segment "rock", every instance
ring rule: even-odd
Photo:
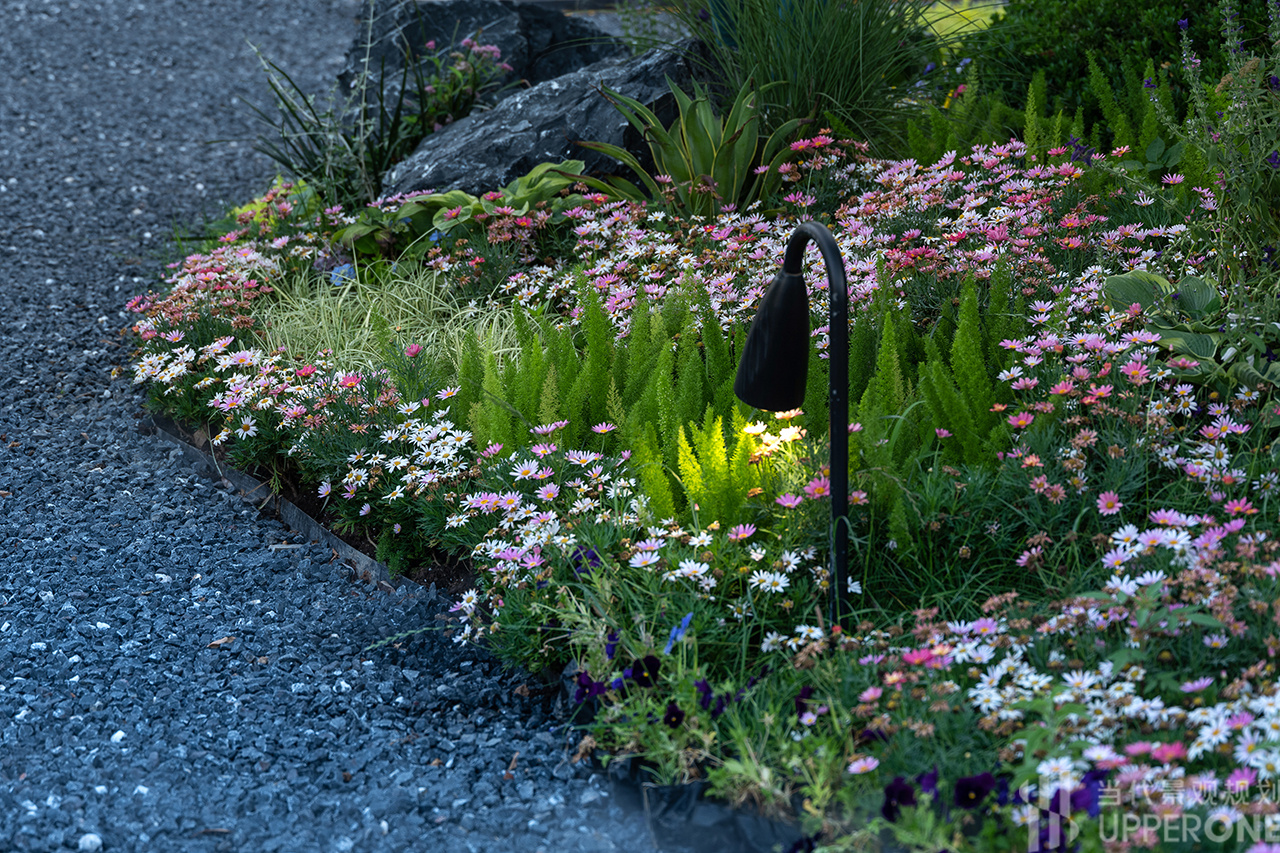
[[[94,833],[86,833],[79,838],[77,850],[87,853],[95,853],[102,850],[103,845],[103,841],[101,837]]]
[[[694,43],[686,43],[675,50],[654,49],[634,59],[608,59],[509,96],[489,111],[474,113],[425,138],[416,150],[383,178],[383,196],[433,189],[439,191],[458,189],[477,195],[504,186],[541,163],[577,159],[585,161],[584,173],[616,173],[621,166],[605,155],[575,145],[579,141],[598,141],[620,146],[636,154],[642,164],[652,163],[647,145],[622,115],[599,91],[605,86],[637,100],[652,109],[665,125],[673,120],[677,110],[666,81],[667,77],[687,91],[691,90],[691,69],[687,54]]]
[[[504,0],[370,0],[363,10],[359,34],[347,55],[344,69],[338,77],[341,91],[351,91],[368,46],[369,68],[376,74],[384,65],[397,86],[405,50],[420,61],[426,56],[426,43],[434,40],[438,52],[469,37],[501,49],[501,59],[512,67],[507,82],[525,81],[532,86],[608,58],[626,55],[626,45],[585,18],[571,16],[537,4]],[[502,95],[514,94],[515,89],[506,89]]]

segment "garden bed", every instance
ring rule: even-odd
[[[178,266],[167,290],[133,300],[141,346],[134,373],[158,408],[219,426],[209,441],[238,463],[300,472],[296,493],[318,496],[331,522],[409,572],[443,551],[472,561],[475,586],[457,595],[455,636],[532,671],[557,675],[572,661],[572,702],[596,709],[583,744],[623,758],[681,798],[703,791],[799,824],[835,848],[891,842],[982,849],[1024,831],[1032,848],[1072,825],[1096,848],[1121,819],[1191,819],[1245,828],[1275,808],[1262,782],[1280,770],[1280,704],[1270,659],[1280,646],[1270,603],[1277,599],[1277,341],[1275,278],[1258,248],[1239,255],[1263,209],[1235,210],[1209,177],[1212,163],[1240,154],[1167,119],[1169,83],[1151,80],[1146,123],[1118,125],[1104,150],[1028,108],[1024,139],[982,143],[920,161],[873,158],[868,143],[788,122],[766,137],[747,89],[722,119],[703,95],[684,101],[681,122],[754,145],[738,183],[700,193],[698,152],[664,148],[667,129],[625,99],[665,173],[633,185],[581,175],[581,163],[544,164],[503,190],[381,199],[353,214],[322,203],[316,189],[283,184],[241,211],[226,237]],[[828,283],[815,256],[803,263],[813,318],[803,407],[771,416],[737,402],[731,384],[744,335],[794,228],[809,220],[831,229],[850,280],[850,487],[847,512],[853,610],[831,623],[831,490],[826,384]]]

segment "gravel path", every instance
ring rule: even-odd
[[[110,367],[125,364],[129,344],[119,333],[124,298],[157,279],[174,223],[193,223],[264,188],[274,168],[249,148],[255,129],[241,101],[268,101],[250,41],[315,91],[327,88],[355,31],[356,0],[64,0],[7,0],[0,46],[0,213],[0,684],[0,851],[96,850],[135,851],[641,851],[654,849],[641,815],[617,805],[603,781],[567,761],[563,723],[546,699],[516,695],[520,681],[436,634],[411,640],[398,650],[362,652],[373,640],[431,622],[440,605],[417,587],[387,594],[349,581],[343,566],[183,464],[180,453],[138,433],[139,399],[124,381],[110,382]]]

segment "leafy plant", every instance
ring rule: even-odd
[[[1224,300],[1212,282],[1195,276],[1185,276],[1175,285],[1161,276],[1146,271],[1136,271],[1122,275],[1108,277],[1103,284],[1111,308],[1118,312],[1139,313],[1147,319],[1146,330],[1159,335],[1160,346],[1183,358],[1179,363],[1181,375],[1188,380],[1209,385],[1224,393],[1236,386],[1280,385],[1280,323],[1267,316],[1256,319],[1234,316],[1224,312]]]
[[[709,93],[696,84],[693,99],[668,78],[668,84],[678,104],[679,116],[670,128],[664,129],[658,116],[638,101],[606,88],[605,95],[649,144],[658,174],[650,177],[632,154],[617,146],[596,142],[580,142],[583,146],[617,159],[639,176],[653,201],[670,200],[675,209],[686,215],[715,215],[726,205],[745,206],[775,190],[781,180],[777,168],[787,156],[786,142],[800,124],[799,120],[786,121],[765,139],[762,135],[761,99],[766,92],[782,84],[774,83],[755,89],[749,81],[738,90],[738,95],[725,116],[715,114]],[[606,182],[588,180],[589,184],[625,198],[642,201],[646,195],[631,182],[616,177]]]
[[[448,235],[482,237],[492,233],[496,222],[510,223],[517,226],[526,238],[547,220],[561,221],[563,212],[584,203],[581,195],[567,193],[568,189],[582,180],[583,161],[572,160],[558,164],[542,163],[504,187],[477,197],[460,190],[437,193],[426,193],[362,209],[355,222],[338,231],[334,238],[358,256],[418,258],[429,252],[436,242]]]
[[[676,7],[676,13],[693,34],[707,44],[730,92],[739,92],[754,80],[781,85],[762,93],[766,128],[777,128],[794,119],[816,118],[829,112],[879,152],[900,136],[900,117],[914,109],[910,93],[930,62],[939,63],[945,50],[965,36],[963,27],[948,32],[925,0],[864,0],[854,3],[829,3],[824,0],[794,0],[780,5],[774,0],[714,0],[708,4],[690,3]]]
[[[356,206],[374,201],[380,195],[383,177],[416,148],[420,141],[443,124],[465,116],[497,92],[502,75],[510,68],[500,61],[499,49],[464,37],[458,49],[436,50],[433,42],[426,45],[430,54],[425,64],[417,59],[418,51],[408,44],[401,47],[401,68],[371,67],[375,10],[371,5],[364,23],[364,58],[349,97],[341,101],[335,90],[323,102],[308,94],[278,65],[258,54],[276,102],[278,117],[254,105],[252,109],[274,132],[258,138],[254,148],[278,163],[290,174],[302,180],[327,205]]]
[[[1026,80],[1042,72],[1050,84],[1046,106],[1052,112],[1063,111],[1070,116],[1082,108],[1085,125],[1092,126],[1104,119],[1103,110],[1091,96],[1088,57],[1093,54],[1112,90],[1122,90],[1136,77],[1142,80],[1142,67],[1149,58],[1157,68],[1173,64],[1180,55],[1178,21],[1187,21],[1187,34],[1193,49],[1205,57],[1205,72],[1215,78],[1226,71],[1226,65],[1213,48],[1220,44],[1214,0],[1154,0],[1148,3],[1113,3],[1108,0],[1063,0],[1047,3],[1036,0],[1011,0],[1001,5],[990,26],[970,38],[967,47],[985,57],[983,75],[989,86],[1015,109],[1025,106]],[[1264,35],[1260,20],[1245,20],[1247,39],[1255,40]],[[1175,110],[1181,109],[1189,92],[1179,91]]]
[[[1254,295],[1280,295],[1280,277],[1272,260],[1280,245],[1280,75],[1280,8],[1268,3],[1270,47],[1259,56],[1245,50],[1244,29],[1233,0],[1225,0],[1220,5],[1227,71],[1212,91],[1202,85],[1204,67],[1186,30],[1182,36],[1182,65],[1191,92],[1187,122],[1179,124],[1162,103],[1156,102],[1162,124],[1172,135],[1201,157],[1216,186],[1204,204],[1215,209],[1211,240],[1215,243],[1218,278],[1227,289],[1227,302],[1238,313],[1256,313],[1256,307],[1248,304]]]

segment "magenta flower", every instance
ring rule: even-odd
[[[746,539],[753,535],[756,531],[756,526],[748,524],[738,525],[731,529],[728,535],[729,541],[738,541]]]
[[[1242,793],[1255,783],[1257,779],[1257,772],[1251,768],[1243,767],[1236,769],[1229,774],[1226,780],[1226,786],[1228,791],[1232,793]]]
[[[405,356],[409,358],[414,358],[423,352],[423,348],[421,345],[414,343],[405,348]]]
[[[1117,514],[1124,506],[1116,493],[1112,491],[1102,493],[1098,497],[1096,503],[1099,514],[1106,516]]]
[[[533,427],[530,432],[537,435],[548,435],[568,425],[568,420],[562,420],[549,424],[541,425]]]
[[[1185,745],[1179,741],[1164,743],[1157,746],[1152,750],[1151,754],[1153,758],[1161,763],[1167,764],[1173,761],[1186,758],[1187,752]]]
[[[972,623],[969,627],[969,633],[981,636],[986,636],[995,634],[999,632],[999,625],[996,620],[988,617],[979,619]]]
[[[778,497],[774,502],[787,509],[796,507],[802,503],[803,498],[793,494],[785,494]]]
[[[1248,499],[1241,498],[1229,501],[1224,504],[1224,509],[1229,515],[1252,514],[1256,514],[1258,511],[1251,503]]]
[[[606,434],[616,429],[614,424],[605,422],[592,426],[592,431],[598,434]]]
[[[1210,677],[1206,676],[1195,680],[1184,683],[1180,686],[1182,691],[1188,693],[1193,693],[1202,691],[1211,685],[1214,680]]]
[[[1010,415],[1007,420],[1010,425],[1016,429],[1024,429],[1029,426],[1034,420],[1034,414],[1027,412],[1021,412],[1014,415]]]
[[[829,479],[825,476],[819,476],[810,481],[805,487],[804,491],[812,500],[831,495],[831,488]]]
[[[943,428],[936,428],[935,431],[936,436],[941,439],[944,439],[953,435],[949,431]]]

